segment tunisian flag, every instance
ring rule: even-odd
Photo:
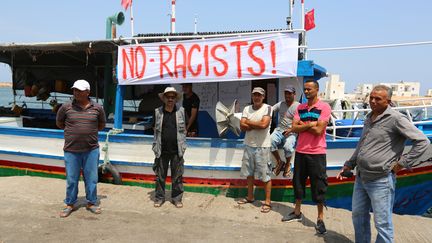
[[[132,0],[121,0],[121,4],[126,11],[132,4]]]
[[[314,9],[311,10],[305,14],[305,30],[308,31],[314,28],[315,28],[314,17]]]

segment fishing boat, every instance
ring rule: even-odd
[[[108,173],[103,176],[104,181],[133,186],[154,187],[153,163],[151,118],[136,109],[126,110],[126,100],[143,99],[154,106],[143,110],[150,111],[158,104],[148,101],[167,85],[178,86],[185,82],[194,82],[194,90],[202,99],[199,115],[200,137],[187,139],[184,180],[185,190],[239,198],[246,194],[246,179],[239,177],[243,150],[243,139],[230,132],[223,138],[219,137],[215,115],[216,101],[230,105],[236,98],[239,104],[238,111],[250,102],[250,92],[256,85],[266,89],[266,103],[273,104],[283,97],[283,88],[288,84],[295,85],[300,92],[304,79],[318,80],[326,76],[326,69],[310,60],[306,60],[301,34],[304,30],[281,30],[187,34],[159,34],[139,35],[129,39],[98,40],[94,41],[24,44],[0,44],[0,61],[11,66],[13,78],[13,90],[24,96],[33,96],[46,104],[44,109],[27,108],[15,101],[13,114],[2,114],[4,123],[0,125],[0,176],[24,175],[65,178],[63,155],[63,131],[55,128],[55,112],[62,100],[71,100],[70,89],[74,80],[83,78],[89,81],[92,87],[91,96],[103,105],[106,113],[113,117],[108,128],[99,133],[101,152],[100,164],[106,166]],[[327,194],[327,205],[350,209],[354,178],[339,182],[335,177],[355,149],[359,138],[354,136],[361,128],[361,119],[337,119],[333,117],[327,131],[327,170],[329,186]],[[422,164],[410,171],[404,170],[399,172],[394,211],[400,214],[421,214],[432,205],[432,147],[420,160]],[[151,66],[154,61],[145,50],[157,47],[159,58],[176,55],[184,49],[187,57],[201,52],[199,61],[188,66],[184,63],[178,67],[166,60],[166,66],[159,65],[159,70],[143,79],[142,70]],[[291,180],[280,177],[273,177],[272,200],[294,202],[294,196]],[[427,112],[431,105],[416,105],[400,108],[408,112],[415,109],[424,109],[424,116],[419,120],[409,119],[432,140],[432,118]],[[239,51],[245,43],[257,43],[249,53],[250,60],[246,64],[251,66],[241,69],[243,76],[239,77]],[[291,56],[291,61],[284,61],[291,67],[292,73],[287,73],[285,68],[273,54],[279,57]],[[368,109],[333,110],[337,113],[367,114]],[[232,48],[237,58],[219,56],[218,51]],[[235,66],[232,76],[221,75],[224,65]],[[256,198],[264,198],[264,192],[257,180]],[[280,51],[278,43],[286,44],[287,39],[293,49]],[[203,74],[194,79],[200,64],[202,73],[214,71],[213,76]],[[260,70],[262,60],[270,70]],[[268,52],[259,57],[259,49]],[[297,97],[300,101],[304,99],[299,91]],[[307,194],[306,203],[311,202],[310,194]],[[185,77],[187,71],[192,77]],[[209,55],[214,59],[210,64]]]

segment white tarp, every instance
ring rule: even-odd
[[[275,33],[240,37],[234,37],[168,42],[164,42],[119,46],[118,51],[118,80],[120,85],[155,84],[169,84],[189,82],[193,83],[204,82],[217,82],[277,78],[297,76],[298,46],[298,33]]]

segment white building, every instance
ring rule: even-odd
[[[329,74],[330,80],[326,82],[326,86],[324,98],[328,100],[341,99],[345,98],[345,82],[343,82],[338,74],[331,74],[330,76]]]
[[[428,89],[427,92],[426,96],[431,97],[432,97],[432,89]]]
[[[402,82],[394,83],[390,83],[368,84],[364,84],[357,86],[356,91],[355,93],[357,98],[366,97],[376,85],[385,85],[392,88],[393,94],[393,96],[402,97],[414,97],[419,96],[420,92],[420,83],[418,82],[408,82],[400,81]]]
[[[404,97],[415,97],[420,95],[420,83],[418,82],[407,82],[401,81],[397,83],[381,83],[379,84],[385,85],[391,87],[393,92],[393,96]]]

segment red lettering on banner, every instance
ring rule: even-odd
[[[260,47],[262,51],[264,49],[264,45],[259,41],[254,41],[250,46],[248,50],[248,55],[259,65],[260,69],[258,72],[255,72],[252,67],[248,67],[247,69],[251,75],[252,74],[254,76],[259,76],[263,74],[265,70],[265,63],[263,59],[258,57],[254,54],[253,49],[256,47]]]
[[[213,70],[216,76],[221,77],[219,76],[224,76],[228,71],[228,64],[225,60],[220,58],[216,56],[216,53],[217,49],[222,48],[226,53],[227,49],[224,45],[220,44],[216,45],[211,49],[211,55],[215,60],[220,62],[223,66],[223,69],[220,73],[215,66],[214,68],[213,66]]]
[[[196,72],[193,70],[191,65],[192,61],[192,56],[193,52],[195,49],[199,52],[201,51],[201,47],[197,44],[193,44],[195,45],[192,45],[188,53],[188,69],[194,78],[195,77],[199,75],[200,75],[202,68],[202,64],[199,64],[198,63]]]
[[[136,49],[135,56],[135,67],[136,75],[138,79],[142,79],[144,76],[146,65],[146,54],[144,49],[142,46],[138,46]],[[141,53],[142,61],[142,68],[140,73],[138,73],[139,68],[138,65],[138,54]]]
[[[271,53],[272,64],[273,68],[275,67],[276,63],[276,49],[275,42],[273,41],[271,41],[270,49]],[[276,70],[272,70],[272,74],[276,74],[277,73]]]
[[[242,77],[241,58],[241,46],[247,46],[248,44],[248,42],[246,41],[233,41],[235,42],[231,42],[230,45],[236,47],[236,51],[237,67],[237,77],[240,78]]]
[[[128,64],[129,70],[131,74],[131,78],[134,78],[134,65],[135,67],[134,60],[135,62],[134,55],[134,50],[133,48],[125,49],[122,49],[123,67],[123,71],[122,75],[123,79],[127,79],[128,75],[127,76],[127,71],[126,64]],[[130,59],[129,57],[126,50],[129,50],[130,52]]]
[[[205,76],[209,76],[209,52],[208,54],[209,49],[208,45],[205,45],[204,48],[204,56],[205,72]]]
[[[171,59],[172,58],[172,54],[171,50],[168,46],[164,45],[160,45],[159,48],[160,66],[159,70],[160,72],[160,78],[164,78],[164,70],[165,68],[167,72],[170,77],[173,77],[173,73],[172,73],[167,65]],[[165,61],[164,58],[164,50],[168,52],[168,57]]]
[[[176,78],[178,78],[178,73],[177,69],[181,69],[182,74],[183,78],[186,78],[186,74],[187,56],[185,48],[182,44],[180,44],[176,46],[174,57],[174,73]],[[180,50],[182,54],[182,64],[178,64],[178,54]]]

